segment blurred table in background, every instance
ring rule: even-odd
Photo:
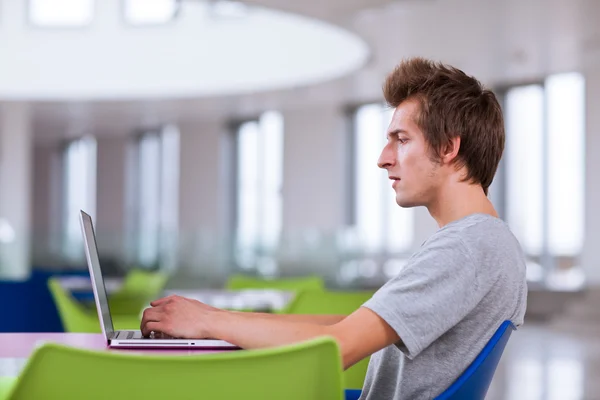
[[[90,278],[86,276],[67,276],[65,277],[60,277],[59,282],[64,289],[70,292],[77,298],[79,293],[84,294],[92,293],[92,287]],[[123,283],[123,278],[113,278],[109,277],[104,279],[104,283],[106,291],[108,295],[118,291],[121,287]]]
[[[162,296],[177,295],[197,300],[214,307],[227,309],[269,312],[277,311],[283,309],[294,297],[295,293],[292,291],[285,291],[270,289],[248,289],[232,291],[223,289],[178,289],[174,288],[165,291]],[[93,295],[90,277],[59,277],[59,281],[62,287],[70,292],[78,300],[84,302],[93,302]],[[122,285],[123,278],[105,278],[104,280],[106,291],[109,297],[113,293],[118,292]]]
[[[230,291],[221,289],[189,289],[181,290],[174,289],[165,291],[164,296],[177,295],[193,299],[218,308],[238,310],[244,310],[270,312],[281,310],[294,298],[295,294],[293,291],[284,291],[269,289],[250,289],[234,291]]]

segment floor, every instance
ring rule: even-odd
[[[526,320],[525,324],[512,335],[497,370],[486,400],[577,400],[581,399],[592,400],[600,399],[600,293],[594,293],[581,300],[569,305],[561,316],[545,322]]]

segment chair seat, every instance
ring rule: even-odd
[[[8,395],[12,387],[16,381],[16,378],[10,377],[0,377],[0,400],[8,399]]]

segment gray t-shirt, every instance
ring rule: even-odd
[[[363,305],[376,313],[388,323],[399,335],[400,341],[379,351],[371,356],[361,400],[390,399],[431,399],[443,392],[468,367],[504,320],[511,320],[517,327],[522,324],[526,306],[527,289],[525,271],[525,259],[519,243],[503,221],[486,214],[473,214],[443,227],[428,239],[397,276],[390,280]]]

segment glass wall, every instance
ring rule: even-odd
[[[284,135],[282,114],[272,111],[263,114],[256,120],[247,121],[239,125],[236,132],[237,153],[236,190],[235,257],[237,265],[244,269],[257,268],[259,272],[268,275],[275,273],[276,265],[274,254],[278,246],[281,232],[282,218],[283,148]]]
[[[505,94],[505,111],[507,135],[505,158],[506,177],[505,181],[506,219],[514,233],[520,241],[529,260],[528,272],[530,280],[544,282],[551,286],[580,284],[584,278],[578,263],[583,243],[584,227],[584,143],[585,136],[584,117],[584,79],[580,73],[567,73],[549,76],[543,83],[512,87]]]
[[[352,149],[349,153],[351,169],[350,221],[349,228],[343,235],[341,242],[342,257],[347,259],[341,267],[341,282],[348,283],[360,278],[383,281],[397,273],[413,248],[415,224],[413,208],[402,208],[396,203],[395,196],[387,172],[377,166],[378,158],[387,141],[387,130],[393,114],[393,110],[380,103],[362,105],[352,115]]]
[[[83,255],[83,242],[79,218],[79,211],[83,210],[95,218],[96,208],[96,171],[97,165],[96,156],[97,152],[96,141],[93,137],[89,136],[68,143],[63,154],[64,172],[62,200],[62,229],[63,233],[62,250],[67,259],[73,261],[80,261]]]
[[[176,263],[179,198],[179,131],[176,126],[170,125],[157,130],[145,132],[139,138],[132,153],[134,170],[132,174],[135,190],[130,192],[130,203],[131,227],[134,252],[133,262],[143,267],[150,268],[160,265],[165,268],[174,268]]]

